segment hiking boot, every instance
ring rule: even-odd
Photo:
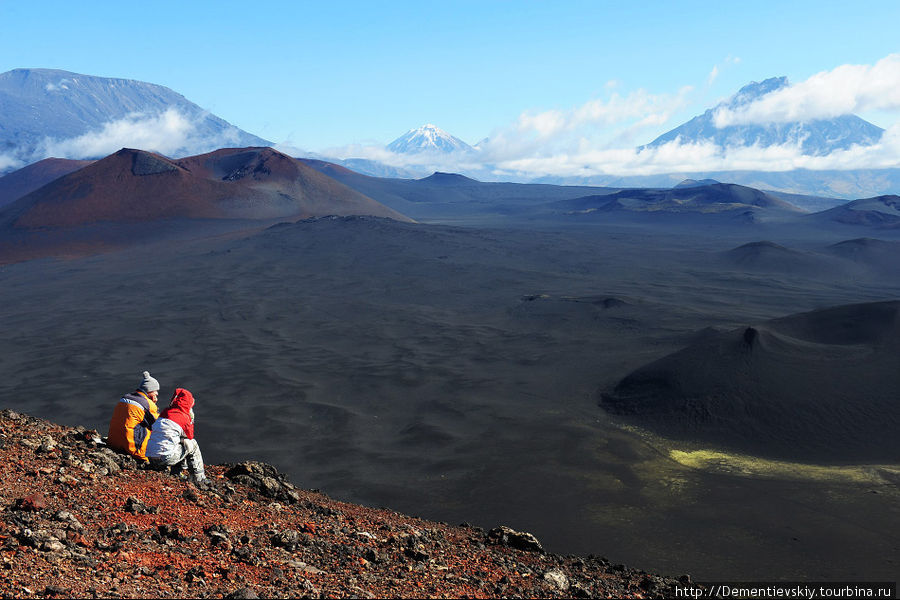
[[[212,483],[206,477],[201,479],[194,479],[193,483],[199,490],[204,491],[208,491],[213,488]]]

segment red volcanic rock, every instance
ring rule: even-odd
[[[17,510],[29,511],[33,512],[45,509],[47,506],[47,502],[43,495],[36,493],[16,500],[14,505]]]
[[[48,596],[67,597],[194,597],[217,598],[292,597],[481,597],[675,597],[675,585],[689,586],[686,575],[681,583],[591,557],[560,556],[512,547],[514,539],[536,540],[528,534],[500,527],[493,537],[472,525],[452,526],[342,502],[293,485],[272,466],[253,462],[207,468],[213,486],[204,492],[169,474],[142,469],[134,460],[97,445],[92,431],[64,427],[9,411],[0,411],[0,464],[4,464],[4,484],[0,490],[0,503],[8,508],[0,514],[0,552],[5,568],[0,570],[0,597]],[[48,437],[56,441],[58,452],[38,452],[39,445]],[[120,467],[112,472],[103,465],[108,458]],[[24,495],[33,496],[25,510]]]

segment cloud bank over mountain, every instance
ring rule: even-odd
[[[101,128],[75,137],[59,139],[47,137],[39,145],[34,154],[41,157],[78,158],[86,156],[102,156],[110,154],[123,147],[132,146],[170,156],[176,156],[212,146],[216,148],[237,145],[241,140],[238,130],[226,130],[211,138],[201,132],[198,120],[187,115],[175,108],[169,108],[163,112],[154,114],[134,113],[123,118],[105,123]]]
[[[872,65],[843,65],[829,71],[819,73],[798,84],[782,88],[737,108],[723,107],[715,112],[715,123],[718,128],[741,124],[776,123],[833,118],[848,114],[870,110],[900,110],[900,53],[889,55]]]
[[[74,137],[45,137],[39,140],[30,148],[0,154],[0,171],[10,168],[18,168],[49,157],[78,159],[100,157],[110,154],[123,147],[135,147],[169,156],[177,157],[201,153],[213,149],[243,145],[240,129],[224,130],[215,135],[203,131],[202,120],[184,113],[175,107],[158,113],[132,113],[122,118],[106,122],[96,129]]]
[[[136,147],[174,157],[193,155],[228,146],[271,145],[267,141],[244,131],[219,118],[170,89],[160,85],[127,79],[99,77],[51,69],[16,69],[0,74],[0,172],[51,157],[86,159],[101,158],[123,147]]]
[[[608,95],[571,108],[522,112],[516,120],[498,128],[475,146],[475,153],[396,153],[382,146],[356,144],[324,150],[321,154],[344,158],[363,158],[422,172],[451,171],[483,176],[523,178],[545,175],[560,177],[585,177],[609,175],[634,176],[681,172],[702,172],[747,170],[781,172],[800,169],[825,170],[900,168],[900,123],[892,124],[883,131],[851,114],[874,110],[900,112],[900,54],[892,54],[871,65],[842,65],[794,84],[776,77],[771,90],[764,87],[756,98],[738,98],[740,92],[707,112],[712,129],[736,128],[746,132],[754,126],[764,126],[780,135],[716,140],[712,134],[689,139],[681,136],[655,144],[641,145],[688,104],[697,89],[688,85],[671,94],[655,94],[643,89],[626,93],[617,91],[615,81],[606,86]],[[839,120],[829,128],[809,129],[829,120]],[[740,62],[729,56],[722,67]],[[708,77],[716,78],[720,70],[717,64]],[[844,139],[834,141],[838,130]]]

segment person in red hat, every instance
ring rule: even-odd
[[[193,409],[195,401],[190,391],[177,387],[168,406],[154,423],[146,450],[146,455],[152,467],[161,469],[181,463],[185,463],[197,487],[204,487],[208,485],[204,470],[204,465],[199,446],[194,437],[194,418]]]

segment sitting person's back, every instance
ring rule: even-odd
[[[146,450],[146,454],[152,466],[159,468],[175,465],[184,461],[192,475],[194,482],[200,484],[206,481],[203,461],[199,446],[194,438],[193,409],[195,400],[187,389],[177,388],[168,406],[154,423]]]
[[[142,381],[134,392],[124,395],[117,403],[110,421],[107,439],[107,443],[111,448],[130,455],[143,461],[147,460],[145,452],[151,428],[159,414],[158,408],[156,403],[160,387],[158,381],[149,375],[149,371],[144,371]]]

